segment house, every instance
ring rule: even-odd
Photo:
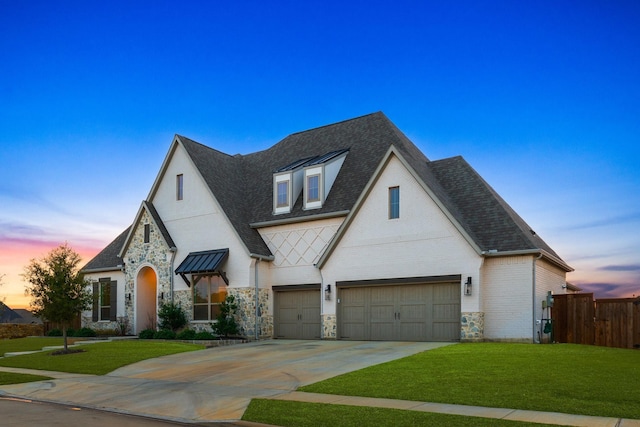
[[[95,328],[111,328],[126,318],[134,334],[156,325],[158,306],[170,300],[185,308],[192,329],[209,329],[226,295],[234,295],[238,304],[237,320],[243,335],[254,338],[446,341],[505,340],[530,342],[538,340],[543,301],[549,292],[565,293],[565,274],[573,269],[558,256],[461,156],[431,161],[381,112],[289,135],[269,149],[246,155],[229,155],[176,134],[147,198],[143,200],[131,225],[83,268],[96,296],[93,310],[83,314],[83,325]]]

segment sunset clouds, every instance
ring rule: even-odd
[[[39,258],[65,241],[87,261],[130,224],[153,183],[176,132],[231,155],[260,151],[295,132],[382,110],[432,161],[461,154],[478,172],[568,264],[576,269],[567,280],[602,297],[640,295],[640,168],[636,165],[640,155],[640,55],[640,2],[418,2],[377,2],[364,7],[356,2],[296,2],[286,4],[231,2],[57,2],[53,1],[4,2],[0,19],[0,73],[0,274],[6,274],[0,293],[10,306],[25,306],[21,273],[30,258]],[[173,22],[189,24],[172,30]]]

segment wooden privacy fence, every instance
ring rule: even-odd
[[[583,344],[625,348],[640,348],[640,298],[593,299],[593,293],[584,293],[580,294],[570,294],[554,295],[554,303],[552,308],[553,330],[553,338],[555,342]]]

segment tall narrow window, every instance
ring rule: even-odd
[[[178,174],[176,177],[176,200],[183,200],[183,174]]]
[[[320,200],[319,185],[319,175],[312,175],[307,177],[307,202],[312,202]]]
[[[111,286],[110,282],[100,282],[100,320],[110,320],[111,304]]]
[[[150,241],[150,224],[144,224],[144,243],[149,243]]]
[[[112,321],[116,320],[117,306],[117,281],[113,281],[108,278],[100,278],[97,282],[93,282],[93,298],[92,321]]]
[[[399,198],[399,187],[389,187],[389,219],[394,219],[399,218],[400,199]]]
[[[285,207],[289,205],[289,181],[282,181],[277,183],[277,207]]]

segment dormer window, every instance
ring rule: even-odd
[[[290,213],[291,207],[293,203],[292,191],[295,191],[295,186],[292,187],[293,174],[290,172],[274,175],[274,187],[273,191],[274,197],[274,214]]]
[[[307,176],[307,184],[306,188],[307,190],[307,195],[306,199],[307,203],[320,201],[320,193],[319,189],[320,179],[320,175],[318,174]]]
[[[317,209],[322,207],[348,152],[347,148],[327,153],[319,156],[300,159],[274,171],[274,214],[290,213],[292,208],[299,196],[303,192],[303,209]]]
[[[289,206],[289,181],[282,181],[277,183],[277,200],[276,205],[278,208],[287,207]]]

